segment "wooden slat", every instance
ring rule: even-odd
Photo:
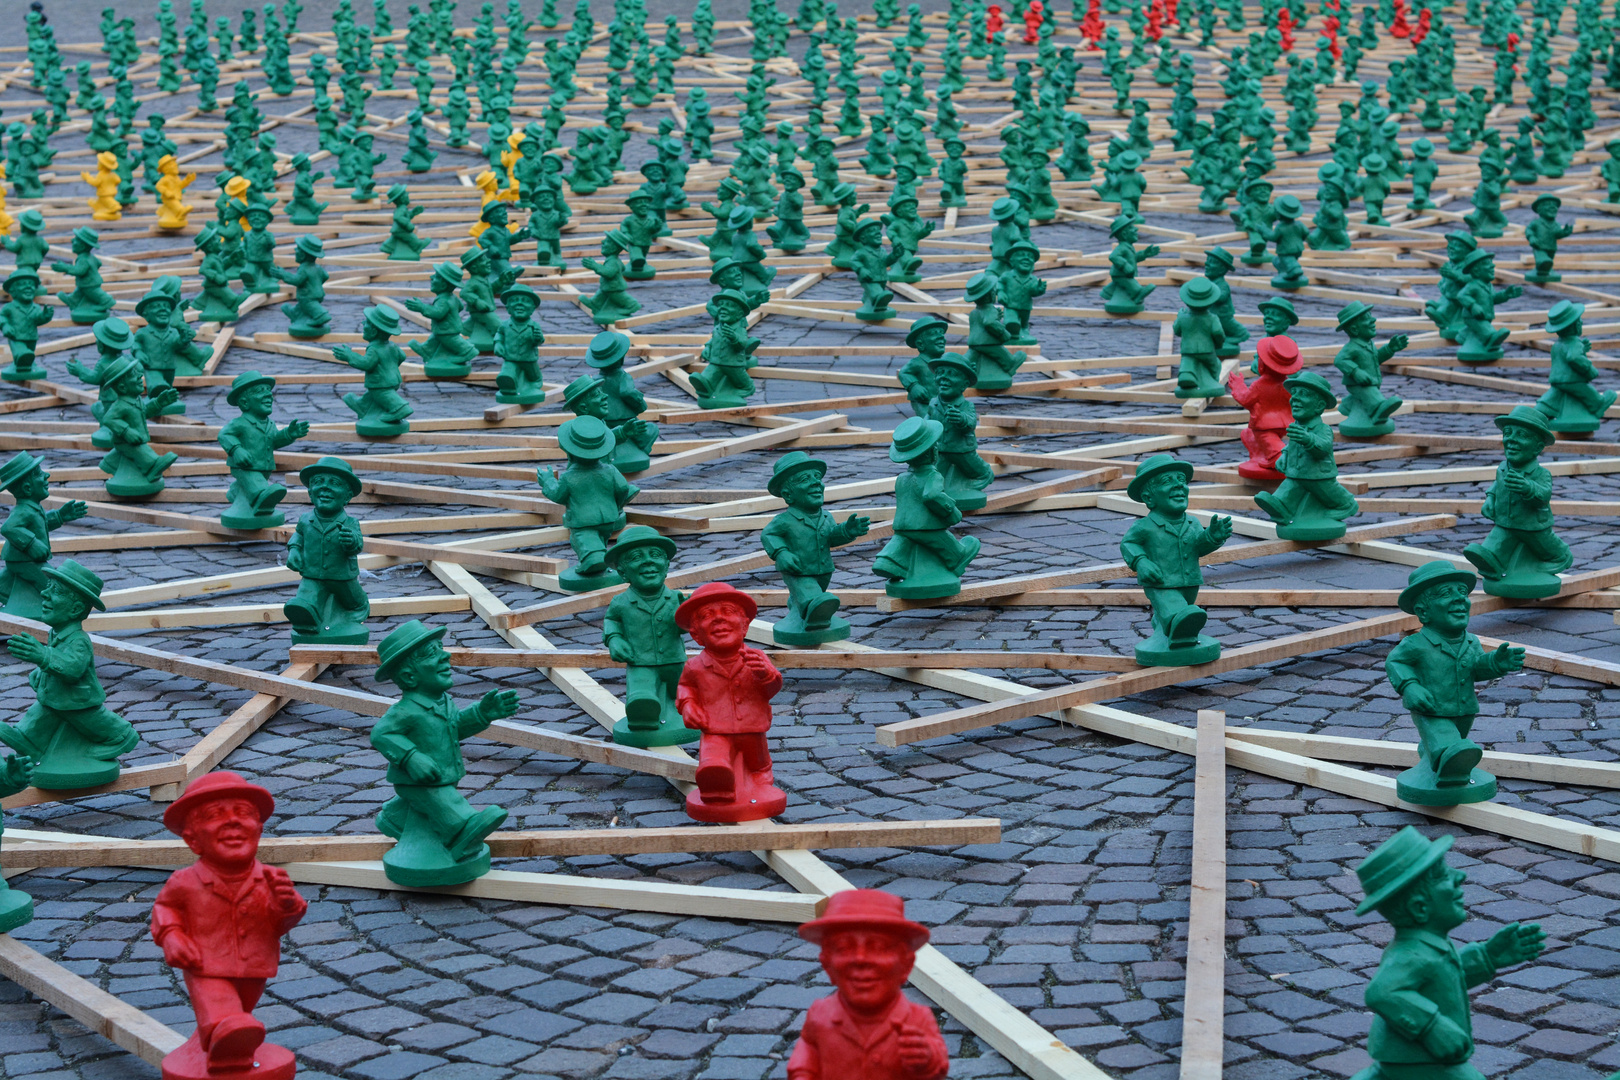
[[[1139,667],[1131,657],[1102,654],[1078,654],[1055,652],[964,651],[941,652],[921,651],[884,651],[876,658],[887,666],[1128,671]],[[452,663],[461,666],[588,668],[622,668],[626,664],[611,657],[605,650],[571,651],[514,650],[456,647],[448,648]],[[862,669],[874,664],[873,653],[842,653],[834,649],[816,650],[777,650],[767,653],[779,669]],[[379,661],[376,647],[365,646],[296,645],[289,649],[291,659],[308,662],[373,665]],[[689,650],[688,657],[699,655]]]
[[[184,1036],[44,956],[8,935],[0,934],[0,974],[30,993],[62,1011],[86,1027],[154,1066],[160,1066],[164,1056],[179,1048],[186,1041]]]
[[[1225,713],[1212,710],[1197,711],[1198,742],[1196,760],[1191,883],[1180,1074],[1181,1080],[1221,1080],[1224,1048],[1224,984],[1226,960],[1226,792],[1224,739]]]

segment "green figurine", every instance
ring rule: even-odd
[[[1537,408],[1547,417],[1551,430],[1561,435],[1584,436],[1595,431],[1617,398],[1617,392],[1612,390],[1600,393],[1591,385],[1599,373],[1587,356],[1592,344],[1583,335],[1582,321],[1586,305],[1562,299],[1548,312],[1547,330],[1557,337],[1551,349],[1550,389],[1537,401]]]
[[[538,346],[545,342],[544,334],[538,323],[531,321],[540,303],[538,293],[519,282],[503,292],[501,298],[510,318],[500,324],[495,351],[504,361],[495,381],[498,389],[496,401],[502,404],[534,405],[544,400],[545,393],[539,361]]]
[[[666,578],[677,545],[648,526],[637,525],[626,528],[607,556],[609,571],[622,577],[629,587],[609,603],[603,620],[603,642],[612,658],[626,665],[625,717],[615,723],[612,732],[615,743],[640,747],[683,745],[699,740],[702,733],[686,726],[675,704],[678,683],[687,658],[683,633],[675,623],[675,611],[687,596],[667,586]]]
[[[1138,577],[1151,605],[1153,635],[1135,645],[1135,661],[1146,666],[1176,666],[1209,663],[1220,657],[1221,642],[1202,634],[1208,614],[1195,603],[1203,581],[1199,559],[1222,547],[1233,534],[1232,518],[1213,515],[1208,527],[1201,527],[1187,515],[1192,465],[1160,453],[1141,463],[1127,489],[1130,498],[1147,506],[1150,513],[1128,529],[1119,545],[1122,559]]]
[[[1276,244],[1272,263],[1275,273],[1271,280],[1273,288],[1286,291],[1296,290],[1309,284],[1309,279],[1300,262],[1300,258],[1308,245],[1308,232],[1299,219],[1304,209],[1298,197],[1292,194],[1286,194],[1274,201],[1275,220],[1268,230],[1268,238]]]
[[[1536,959],[1545,947],[1546,934],[1537,924],[1513,922],[1501,927],[1485,941],[1476,941],[1458,948],[1447,935],[1467,920],[1463,889],[1465,874],[1446,865],[1444,858],[1454,839],[1450,834],[1432,842],[1409,825],[1381,845],[1356,868],[1366,897],[1355,909],[1358,917],[1377,911],[1395,931],[1363,996],[1373,1016],[1366,1047],[1375,1064],[1360,1072],[1351,1080],[1482,1080],[1483,1074],[1469,1063],[1475,1048],[1467,988],[1489,981],[1503,968]]]
[[[475,809],[456,788],[466,771],[460,741],[519,711],[518,691],[507,689],[490,690],[471,707],[458,709],[450,693],[455,683],[449,654],[441,644],[447,627],[430,628],[414,619],[390,632],[379,645],[376,679],[398,685],[402,695],[371,728],[370,743],[388,761],[387,778],[395,793],[375,817],[378,831],[399,841],[382,856],[385,874],[391,881],[409,887],[460,885],[489,871],[490,850],[484,839],[507,820],[507,811],[495,805]]]
[[[399,316],[393,309],[378,305],[365,309],[362,335],[368,344],[363,355],[345,345],[335,346],[332,351],[335,358],[364,373],[365,394],[346,394],[343,401],[356,415],[356,432],[363,438],[386,438],[396,436],[409,430],[408,418],[415,410],[400,393],[402,382],[400,368],[405,359],[404,352],[390,340],[400,329]]]
[[[420,260],[421,252],[432,242],[427,238],[420,236],[415,230],[414,219],[423,212],[423,207],[411,207],[408,188],[403,184],[393,184],[387,192],[385,198],[394,205],[389,235],[381,244],[381,250],[390,260],[405,261]]]
[[[1503,236],[1507,220],[1501,206],[1503,163],[1499,160],[1483,155],[1479,157],[1480,180],[1471,199],[1474,209],[1463,218],[1472,234],[1477,238],[1498,238]]]
[[[1011,352],[1005,344],[1015,333],[1004,324],[1002,309],[997,305],[1000,289],[998,276],[984,270],[970,278],[965,289],[966,300],[976,306],[969,316],[968,349],[977,371],[976,388],[982,391],[1005,390],[1012,386],[1013,376],[1027,358],[1024,351]]]
[[[883,223],[876,219],[866,219],[856,227],[856,245],[850,257],[851,266],[862,289],[863,303],[854,313],[855,317],[864,322],[881,322],[895,317],[896,313],[887,306],[895,294],[888,288],[889,268],[906,254],[903,248],[893,247],[886,255],[883,249]]]
[[[1481,511],[1494,525],[1485,542],[1467,545],[1462,554],[1481,571],[1486,593],[1523,600],[1555,596],[1563,585],[1558,573],[1571,567],[1574,556],[1553,530],[1552,476],[1536,459],[1556,438],[1546,416],[1535,406],[1517,406],[1508,414],[1494,418],[1502,434],[1504,458]]]
[[[1224,359],[1238,356],[1241,350],[1241,344],[1249,338],[1248,331],[1236,320],[1234,303],[1226,276],[1235,265],[1234,257],[1222,247],[1218,246],[1206,252],[1204,277],[1216,286],[1218,296],[1210,311],[1219,318],[1222,329],[1222,339],[1217,345],[1217,355]]]
[[[1372,345],[1377,331],[1376,312],[1368,305],[1356,300],[1338,313],[1338,329],[1350,339],[1335,357],[1334,363],[1343,378],[1345,393],[1341,408],[1344,417],[1339,426],[1340,434],[1352,438],[1372,438],[1391,433],[1394,429],[1393,415],[1403,403],[1399,397],[1381,395],[1382,366],[1406,347],[1409,338],[1403,334],[1394,335],[1382,348]]]
[[[319,236],[305,234],[298,237],[294,247],[295,267],[290,271],[275,267],[274,272],[278,280],[295,288],[295,301],[280,308],[289,321],[288,335],[297,339],[312,339],[325,336],[332,316],[324,307],[324,285],[330,274],[318,264],[324,253],[324,245]]]
[[[1116,216],[1110,226],[1110,237],[1116,240],[1116,246],[1110,256],[1109,282],[1100,290],[1105,312],[1116,315],[1132,315],[1144,310],[1146,297],[1156,289],[1157,285],[1142,285],[1136,280],[1140,261],[1156,257],[1160,251],[1159,245],[1149,245],[1138,252],[1134,246],[1137,239],[1139,219],[1129,213]]]
[[[1503,356],[1502,344],[1511,332],[1509,328],[1494,327],[1495,305],[1518,297],[1523,291],[1519,285],[1497,290],[1493,288],[1496,273],[1493,253],[1484,249],[1476,249],[1464,258],[1459,265],[1464,284],[1457,294],[1456,305],[1462,328],[1461,343],[1456,358],[1465,363],[1488,363],[1499,359]]]
[[[32,207],[23,211],[18,217],[19,235],[14,238],[0,231],[0,246],[15,256],[16,270],[37,272],[49,251],[49,242],[43,235],[45,221],[41,211]]]
[[[407,146],[402,159],[402,165],[405,170],[412,173],[422,173],[430,171],[439,153],[431,148],[423,111],[417,108],[408,115],[409,130]]]
[[[213,350],[195,343],[194,334],[181,315],[181,279],[169,274],[156,279],[150,292],[136,303],[136,311],[148,324],[135,333],[134,349],[145,369],[149,391],[173,386],[177,374],[200,375]],[[184,412],[184,406],[178,401],[164,410],[164,415]]]
[[[898,379],[905,390],[914,415],[928,417],[931,401],[939,393],[931,364],[943,356],[949,324],[943,317],[926,312],[913,322],[905,338],[907,346],[919,353],[907,361],[898,374]]]
[[[559,444],[569,460],[567,468],[561,473],[537,468],[537,480],[546,498],[566,508],[563,522],[578,563],[558,576],[561,589],[571,592],[584,592],[620,584],[622,579],[608,568],[606,556],[609,539],[626,526],[624,507],[638,492],[610,462],[616,445],[612,431],[595,416],[579,416],[564,423],[559,430]]]
[[[1428,138],[1420,138],[1413,143],[1413,160],[1410,172],[1413,194],[1408,208],[1415,213],[1432,208],[1436,205],[1429,197],[1432,186],[1438,175],[1438,164],[1433,161],[1434,145]]]
[[[86,227],[79,227],[74,231],[72,241],[73,262],[56,261],[51,264],[52,270],[75,278],[76,286],[72,292],[60,292],[55,294],[70,311],[71,320],[77,325],[91,325],[107,317],[114,305],[114,299],[102,288],[101,261],[92,252],[101,243],[97,231]]]
[[[204,322],[223,323],[236,321],[241,303],[246,299],[246,293],[236,293],[230,286],[235,277],[234,267],[229,256],[224,250],[223,236],[217,224],[209,223],[203,227],[195,242],[198,249],[205,254],[198,271],[203,281],[202,292],[189,303],[200,311],[200,320]]]
[[[1562,200],[1553,194],[1540,194],[1531,205],[1537,217],[1526,225],[1526,241],[1534,253],[1534,270],[1524,276],[1526,281],[1538,284],[1543,284],[1560,281],[1562,276],[1553,269],[1559,240],[1571,235],[1575,229],[1572,224],[1559,225],[1556,219]]]
[[[254,201],[247,206],[244,215],[249,223],[249,231],[244,235],[242,249],[243,261],[239,271],[239,279],[248,295],[258,294],[271,295],[278,293],[281,288],[275,270],[275,237],[267,228],[274,214],[267,203]]]
[[[101,470],[109,474],[104,487],[114,498],[133,499],[151,497],[164,489],[163,473],[179,456],[172,451],[160,455],[151,449],[147,421],[161,415],[179,397],[173,387],[165,387],[149,399],[145,394],[145,374],[138,357],[130,353],[108,360],[101,374],[101,385],[111,393],[100,418],[102,428],[110,434],[111,447],[100,463]],[[95,324],[96,342],[108,350],[127,350],[133,346],[133,336],[123,319],[107,318]]]
[[[581,301],[599,326],[609,326],[636,313],[642,307],[628,291],[624,266],[618,255],[628,250],[629,241],[620,230],[615,229],[604,235],[600,245],[603,261],[599,263],[589,257],[582,258],[582,265],[599,277],[599,286],[597,292]]]
[[[1173,333],[1180,341],[1180,365],[1175,396],[1179,398],[1214,398],[1226,393],[1219,379],[1221,365],[1220,352],[1225,340],[1221,317],[1214,309],[1220,298],[1219,287],[1205,276],[1186,281],[1179,289],[1179,297],[1186,306],[1178,315],[1173,324]]]
[[[643,471],[650,465],[649,452],[659,436],[658,424],[638,419],[646,407],[646,400],[624,369],[624,359],[631,345],[627,336],[611,331],[602,331],[591,340],[586,361],[599,372],[600,378],[580,377],[564,388],[564,404],[577,415],[596,417],[609,427],[616,439],[612,463],[625,475]]]
[[[868,533],[871,519],[855,513],[839,524],[824,507],[826,463],[797,450],[778,458],[767,486],[770,494],[785,501],[787,509],[775,515],[762,532],[762,544],[784,580],[789,594],[788,615],[776,624],[774,632],[777,644],[806,647],[849,638],[851,624],[836,615],[841,601],[827,590],[834,567],[831,550]]]
[[[45,643],[26,633],[8,637],[6,647],[16,659],[35,666],[28,679],[37,699],[16,724],[0,724],[0,741],[34,763],[30,782],[48,791],[68,791],[109,784],[120,776],[119,758],[141,742],[134,726],[105,706],[106,694],[97,676],[92,642],[81,625],[91,609],[106,610],[101,597],[102,579],[70,558],[59,567],[42,567],[46,579],[41,600],[42,617],[51,630]],[[15,779],[8,764],[8,779]]]
[[[1286,477],[1275,492],[1256,492],[1254,502],[1275,522],[1278,538],[1302,541],[1330,540],[1345,534],[1344,520],[1360,511],[1354,497],[1337,480],[1337,466],[1333,451],[1333,433],[1321,417],[1338,403],[1324,377],[1308,370],[1288,376],[1283,383],[1289,392],[1292,420],[1286,430],[1287,443],[1274,467]]]
[[[713,331],[701,354],[708,367],[689,377],[701,408],[708,409],[737,407],[743,405],[756,389],[747,369],[757,365],[752,355],[762,342],[747,333],[748,300],[742,293],[727,288],[717,294],[709,304],[714,320]]]
[[[32,919],[34,911],[32,897],[28,894],[11,887],[0,878],[0,933],[8,933],[28,923]],[[31,784],[35,761],[24,754],[13,754],[0,767],[0,797],[10,796],[23,790]]]
[[[25,382],[46,377],[46,368],[37,362],[38,328],[52,320],[51,308],[34,302],[40,286],[39,275],[33,270],[20,268],[11,274],[3,283],[10,300],[0,309],[0,331],[4,334],[13,362],[0,371],[0,379],[10,382]]]
[[[462,379],[471,373],[471,361],[477,356],[477,350],[465,336],[461,302],[455,293],[462,285],[463,273],[459,264],[452,261],[436,263],[429,285],[434,300],[427,302],[415,297],[407,298],[404,303],[408,310],[427,317],[430,321],[430,336],[424,341],[414,342],[408,347],[423,360],[425,374],[432,379]]]
[[[295,172],[292,197],[287,206],[287,217],[292,224],[306,227],[318,225],[321,214],[331,203],[317,202],[314,196],[314,183],[327,175],[324,171],[313,171],[308,154],[300,153],[293,157],[292,162]]]
[[[1471,611],[1470,594],[1477,580],[1472,572],[1438,560],[1414,569],[1398,599],[1400,610],[1418,617],[1423,629],[1403,639],[1388,654],[1385,667],[1390,682],[1409,711],[1420,738],[1419,762],[1397,776],[1397,795],[1406,802],[1428,806],[1449,806],[1489,800],[1497,793],[1496,777],[1478,767],[1483,749],[1467,737],[1479,709],[1474,683],[1497,678],[1523,668],[1525,649],[1504,643],[1488,654],[1467,628]]]
[[[956,538],[949,529],[963,517],[955,502],[946,491],[943,478],[937,467],[939,441],[943,433],[943,424],[930,418],[910,417],[895,430],[889,454],[890,460],[907,466],[907,472],[896,478],[896,515],[893,522],[894,535],[873,562],[873,572],[887,580],[886,594],[907,599],[944,598],[961,591],[961,575],[981,548],[977,537]]]
[[[241,414],[221,428],[217,440],[225,452],[233,481],[226,493],[231,505],[221,514],[221,523],[231,529],[254,530],[278,527],[284,523],[285,515],[276,508],[288,492],[285,486],[271,482],[270,477],[276,470],[274,452],[307,435],[309,430],[308,421],[294,420],[284,428],[277,428],[270,418],[275,402],[275,378],[250,369],[234,378],[226,399],[228,404],[239,409]]]
[[[0,572],[0,594],[4,599],[0,610],[6,614],[37,620],[43,619],[41,599],[46,583],[44,572],[51,555],[50,532],[86,515],[88,506],[81,500],[69,500],[56,510],[45,511],[41,504],[48,496],[49,474],[44,471],[42,461],[22,450],[0,468],[0,489],[11,494],[15,504],[0,527],[0,536],[6,541],[0,555],[4,560],[4,570]]]
[[[361,483],[345,460],[334,457],[323,457],[299,471],[299,480],[305,485],[314,513],[301,515],[288,546],[287,567],[302,577],[296,596],[283,606],[283,613],[292,625],[292,643],[365,644],[370,634],[364,624],[370,613],[369,601],[358,582],[358,555],[365,544],[358,522],[344,511],[346,506],[361,489]]]
[[[973,385],[978,374],[976,361],[971,357],[956,353],[946,353],[930,363],[937,390],[924,415],[943,424],[943,431],[937,442],[938,470],[943,479],[946,492],[963,513],[984,507],[988,499],[982,491],[994,480],[994,473],[977,452],[977,411],[964,395],[967,388]]]
[[[468,277],[461,286],[459,295],[468,312],[464,325],[467,338],[479,355],[492,355],[500,323],[495,313],[497,303],[493,283],[488,274],[490,264],[487,254],[481,247],[472,247],[462,252],[460,262]]]
[[[1034,275],[1033,270],[1039,256],[1039,248],[1029,240],[1020,240],[1012,246],[1008,254],[1009,268],[998,275],[998,292],[1007,312],[1014,317],[1005,323],[1012,334],[1007,344],[1023,346],[1037,345],[1038,341],[1029,332],[1030,318],[1034,299],[1044,294],[1048,287],[1046,281]]]

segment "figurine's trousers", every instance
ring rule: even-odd
[[[1550,528],[1543,530],[1517,529],[1495,524],[1483,545],[1492,551],[1509,573],[1514,569],[1513,564],[1523,550],[1547,572],[1557,573],[1573,564],[1572,553],[1563,540]]]
[[[468,819],[477,812],[453,783],[440,785],[394,785],[395,794],[410,810],[415,811],[442,845],[448,846]]]
[[[1471,715],[1452,717],[1437,716],[1413,711],[1411,717],[1420,737],[1421,747],[1431,766],[1438,770],[1438,764],[1443,753],[1457,743],[1467,738],[1475,718]]]
[[[704,370],[691,376],[691,381],[702,396],[713,397],[728,387],[744,397],[752,394],[755,388],[752,378],[748,374],[746,367],[737,365],[710,363]]]
[[[321,579],[304,576],[301,581],[295,599],[310,605],[321,615],[319,622],[323,625],[334,621],[330,609],[337,608],[349,614],[354,621],[362,621],[369,613],[369,600],[355,579]]]
[[[15,365],[19,369],[27,369],[33,366],[36,355],[37,338],[31,341],[24,341],[8,337],[7,341],[11,351]]]
[[[593,526],[577,526],[569,528],[569,544],[581,563],[593,555],[599,558],[605,557],[608,539],[624,527],[625,519],[621,518],[616,522]]]
[[[7,559],[0,573],[0,604],[10,597],[15,581],[22,580],[34,585],[36,589],[42,591],[46,580],[43,570],[44,563],[18,559]]]
[[[789,593],[790,605],[803,618],[810,606],[825,593],[830,582],[831,574],[803,575],[783,573],[782,577]]]
[[[1290,520],[1313,503],[1323,508],[1329,515],[1341,518],[1350,516],[1357,512],[1358,506],[1353,496],[1333,478],[1313,479],[1299,479],[1288,476],[1274,494],[1290,512]]]
[[[764,732],[721,735],[705,733],[699,744],[698,766],[699,786],[704,794],[732,794],[746,776],[770,769],[771,761]],[[732,782],[727,788],[713,783],[705,785],[705,779],[718,779],[718,769],[730,775]]]
[[[57,732],[64,724],[73,728],[90,746],[87,750],[94,756],[99,756],[103,749],[120,753],[132,748],[131,735],[135,732],[132,725],[103,705],[80,709],[50,709],[36,700],[13,729],[14,734],[34,744],[42,753],[48,750]]]
[[[684,663],[649,665],[626,665],[626,701],[654,699],[664,706],[674,702]]]
[[[1600,415],[1604,410],[1602,396],[1588,381],[1577,382],[1556,382],[1551,384],[1552,390],[1541,399],[1546,401],[1558,393],[1572,399],[1588,411]],[[1555,419],[1558,411],[1556,404],[1549,402],[1549,408]]]
[[[201,975],[188,970],[183,972],[184,982],[196,1016],[199,1040],[206,1051],[210,1046],[213,1031],[220,1022],[232,1016],[251,1013],[261,996],[267,980],[263,978],[238,978]]]
[[[270,506],[280,502],[287,490],[284,486],[269,482],[269,474],[252,469],[231,468],[233,482],[226,495],[233,501],[240,500],[246,503],[256,512],[263,508],[266,500],[270,500]]]
[[[964,554],[964,547],[961,541],[947,529],[937,530],[915,530],[897,531],[895,535],[933,554],[937,560],[954,573]]]
[[[1195,586],[1179,587],[1143,587],[1151,607],[1151,621],[1155,632],[1170,639],[1169,626],[1172,619],[1186,609],[1195,606],[1200,587]]]
[[[944,474],[947,491],[955,486],[957,477],[964,486],[976,489],[987,487],[994,480],[994,474],[990,467],[979,455],[976,450],[941,452],[939,456],[940,471]]]

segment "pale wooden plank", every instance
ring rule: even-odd
[[[1224,985],[1226,958],[1226,790],[1224,741],[1225,713],[1213,710],[1198,710],[1191,883],[1180,1080],[1220,1080],[1223,1065]]]

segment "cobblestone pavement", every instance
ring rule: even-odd
[[[1177,1072],[1193,799],[1191,759],[1036,719],[898,749],[877,746],[873,726],[967,704],[961,697],[865,672],[793,671],[777,701],[773,745],[791,822],[990,816],[1003,820],[1003,842],[962,848],[823,852],[850,881],[899,893],[948,957],[1118,1078],[1165,1080]],[[780,1078],[805,1007],[828,990],[812,949],[782,925],[303,886],[311,906],[259,1013],[311,1080],[504,1080],[508,1077]],[[1231,771],[1227,1073],[1234,1080],[1348,1077],[1365,1064],[1363,986],[1389,933],[1382,921],[1355,917],[1355,863],[1405,823],[1454,834],[1473,918],[1456,936],[1480,941],[1509,920],[1539,920],[1552,937],[1543,962],[1506,973],[1475,994],[1476,1065],[1488,1076],[1532,1080],[1595,1080],[1620,1066],[1620,874],[1611,864],[1452,827],[1304,786]],[[1414,734],[1381,670],[1389,638],[1145,693],[1115,704],[1150,717],[1190,725],[1197,708],[1224,708],[1231,724],[1410,741]],[[110,869],[35,870],[14,882],[36,896],[37,918],[15,936],[182,1032],[193,1022],[182,991],[147,934],[160,871]],[[225,761],[277,793],[274,834],[367,833],[388,790],[362,716],[295,703]],[[514,828],[683,824],[681,802],[666,782],[471,739],[465,788],[475,803],[506,806]],[[1054,649],[1127,654],[1147,623],[1143,609],[1112,607],[849,611],[859,642],[892,649]],[[1529,670],[1484,688],[1475,736],[1490,749],[1616,760],[1618,690]],[[985,545],[970,580],[1113,561],[1130,517],[1105,510],[978,516],[967,526]],[[0,981],[0,1071],[31,1080],[123,1080],[157,1071]],[[183,752],[249,695],[143,669],[102,664],[110,704],[139,727],[144,742],[126,763],[160,762]],[[750,855],[506,860],[505,868],[779,891],[788,888]],[[1407,566],[1310,552],[1210,567],[1209,586],[1398,589]],[[80,554],[114,588],[277,565],[280,546],[248,543]],[[1538,607],[1478,618],[1475,631],[1597,658],[1620,659],[1620,634],[1609,610]],[[12,811],[12,825],[130,837],[164,836],[159,806],[128,792]],[[286,665],[284,626],[118,634],[128,640],[270,672]],[[838,345],[898,340],[897,331],[773,317],[757,331],[769,343],[825,346],[793,365],[891,373],[898,361],[836,355]],[[1152,353],[1158,324],[1047,319],[1036,325],[1047,358]],[[1378,614],[1372,609],[1213,608],[1209,631],[1234,646]],[[524,669],[462,671],[459,695],[505,685],[523,693],[521,720],[583,735],[599,730],[549,682]],[[1504,780],[1500,803],[1602,826],[1620,825],[1620,793]],[[756,453],[641,481],[644,488],[763,490],[772,455]],[[1580,571],[1620,563],[1611,517],[1559,519]],[[1040,416],[1166,415],[1164,408],[1033,399],[980,400],[981,411]],[[488,391],[458,384],[410,385],[417,418],[476,415]],[[955,1077],[1013,1076],[1007,1061],[945,1017]],[[337,388],[284,387],[277,417],[349,421]],[[1387,388],[1409,399],[1514,403],[1509,393],[1392,376]],[[439,594],[444,588],[419,566],[401,566],[365,577],[372,597]],[[829,450],[832,482],[890,475],[881,446]],[[680,566],[753,551],[755,533],[681,538]],[[1494,433],[1485,414],[1423,412],[1400,420],[1402,431]],[[1408,546],[1455,553],[1487,531],[1482,518],[1464,516],[1455,528],[1401,537]],[[236,347],[221,371],[308,372],[316,363]],[[1106,251],[1104,230],[1072,223],[1039,229],[1042,246]],[[985,440],[1032,452],[1102,445],[1123,437],[1102,433]],[[596,646],[601,618],[595,613],[539,626],[559,646]],[[30,701],[23,664],[0,664],[0,720],[14,719]],[[871,543],[841,553],[836,586],[874,588]],[[769,379],[758,399],[776,403],[843,394],[848,388]],[[1613,474],[1554,481],[1558,498],[1620,499]],[[635,293],[649,311],[703,295],[690,284],[646,282]],[[1449,454],[1355,466],[1380,471],[1494,462],[1493,455]],[[471,614],[434,617],[464,646],[503,643]],[[585,333],[593,327],[574,306],[548,304],[540,316],[548,333]],[[94,40],[93,12],[54,6],[62,41]],[[188,414],[210,424],[229,418],[222,391],[188,391]],[[1380,489],[1380,495],[1481,498],[1484,484]],[[888,429],[904,413],[880,407],[850,412],[851,424]],[[1220,233],[1225,220],[1156,215],[1154,225]],[[324,681],[382,693],[368,670],[337,668]],[[1229,442],[1185,451],[1198,464],[1231,463],[1239,451]],[[852,298],[858,290],[846,275],[813,287],[807,299]],[[1061,672],[990,672],[1039,688],[1071,681]],[[283,330],[283,317],[270,308],[244,318],[242,333]],[[298,449],[388,454],[393,447],[304,441]],[[515,608],[541,599],[531,588],[488,581]],[[291,594],[283,588],[233,593],[225,603],[278,602]],[[97,455],[51,450],[51,468],[92,467]],[[356,328],[361,299],[333,300],[338,328]],[[548,380],[564,383],[587,370],[579,359],[547,364]],[[365,518],[419,516],[423,506],[364,505]],[[1557,295],[1533,289],[1505,309],[1544,310]],[[286,125],[281,149],[310,149],[312,129]],[[1339,301],[1298,299],[1302,315],[1332,316]],[[218,486],[219,477],[175,478],[170,490]],[[146,527],[91,518],[81,528],[113,532]],[[217,515],[219,504],[175,502],[164,509]],[[475,156],[445,152],[440,170],[478,165]],[[689,434],[720,437],[742,429],[708,422]],[[374,111],[396,116],[406,99],[377,97]],[[661,326],[662,331],[702,334],[705,319]],[[1053,295],[1051,303],[1094,303],[1086,290]],[[1149,307],[1173,311],[1173,290],[1160,288]],[[185,95],[151,106],[175,114],[191,104]],[[21,112],[27,99],[13,86],[0,103]],[[117,255],[173,243],[122,241]],[[1301,344],[1331,343],[1332,333],[1302,330]],[[678,398],[673,386],[651,378],[648,393]],[[83,409],[31,417],[84,421]],[[775,587],[774,574],[736,579]],[[376,641],[395,620],[373,619]]]

